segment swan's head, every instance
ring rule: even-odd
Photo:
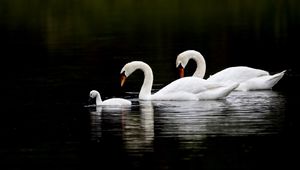
[[[189,60],[184,54],[184,53],[185,52],[181,53],[177,56],[176,63],[176,67],[179,68],[180,67],[185,68]]]
[[[179,75],[180,77],[184,77],[184,69],[188,63],[191,57],[192,54],[193,56],[193,53],[197,52],[193,50],[188,50],[186,51],[185,51],[181,53],[177,56],[176,63],[176,67],[177,67],[179,71]]]
[[[121,70],[120,74],[121,86],[122,87],[124,85],[126,78],[130,76],[135,70],[144,68],[145,67],[149,67],[151,69],[147,64],[141,61],[134,61],[130,62],[125,65],[124,66]]]
[[[134,71],[133,66],[132,68],[132,63],[128,63],[125,65],[124,66],[121,71],[120,74],[121,87],[123,86],[125,82],[127,77],[131,75]]]
[[[98,94],[99,96],[99,92],[95,90],[90,91],[90,95],[89,93],[90,98],[94,98],[97,97]]]
[[[176,67],[178,68],[180,77],[184,77],[184,70],[188,63],[190,59],[192,59],[196,60],[198,58],[203,58],[203,57],[198,51],[192,50],[188,50],[186,51],[185,51],[181,53],[177,56],[176,63]]]

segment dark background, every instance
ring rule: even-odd
[[[84,148],[86,142],[77,143],[87,137],[87,126],[88,118],[82,114],[86,112],[84,107],[87,103],[89,91],[93,89],[99,90],[104,98],[116,96],[132,97],[125,92],[132,91],[139,91],[142,75],[137,73],[129,78],[124,88],[120,89],[119,73],[124,64],[133,60],[141,60],[146,62],[152,67],[154,74],[154,83],[158,86],[166,84],[178,78],[175,62],[177,55],[185,50],[193,49],[202,53],[206,60],[207,66],[206,78],[211,74],[231,66],[243,65],[266,70],[273,74],[287,69],[286,75],[272,90],[283,92],[287,97],[284,132],[282,136],[266,138],[259,147],[263,147],[274,140],[279,140],[268,148],[261,156],[262,160],[268,151],[273,152],[281,143],[285,146],[278,149],[278,154],[287,155],[299,147],[296,143],[298,118],[296,111],[298,103],[299,72],[298,59],[299,55],[300,23],[300,0],[150,0],[66,0],[62,1],[50,0],[0,0],[0,45],[1,67],[1,97],[4,105],[1,112],[1,165],[12,165],[17,162],[17,167],[34,164],[39,161],[48,165],[55,162],[49,169],[58,165],[75,168],[84,155],[89,154]],[[195,68],[195,63],[190,63],[186,73],[190,76]],[[291,160],[282,160],[281,166],[295,161]],[[272,156],[267,162],[275,161]],[[254,143],[261,143],[255,137]],[[261,152],[252,154],[253,158]],[[65,144],[65,140],[74,142]],[[225,144],[229,140],[224,138]]]
[[[129,0],[117,1],[99,1],[95,0],[81,1],[47,1],[31,0],[27,1],[9,0],[2,0],[0,17],[1,50],[3,74],[3,84],[8,86],[4,91],[9,92],[9,96],[18,95],[23,102],[34,98],[33,103],[54,98],[53,100],[73,100],[77,98],[78,102],[82,102],[82,97],[89,90],[93,88],[103,91],[108,96],[119,94],[119,72],[124,64],[133,60],[142,60],[150,64],[153,69],[156,83],[161,83],[165,84],[177,78],[175,67],[175,60],[177,55],[184,50],[192,49],[202,52],[207,62],[207,76],[230,66],[244,65],[269,71],[272,74],[287,69],[289,75],[298,76],[299,69],[297,64],[300,17],[298,0],[254,1],[247,0],[223,1],[183,1],[179,0],[149,1],[144,0],[140,1]],[[191,74],[194,68],[192,63],[187,73]],[[111,89],[118,89],[110,95]]]

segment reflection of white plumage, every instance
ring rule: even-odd
[[[95,90],[91,90],[93,91],[90,91],[90,97],[92,98],[96,98],[96,105],[99,106],[97,105],[107,106],[109,105],[114,106],[131,105],[131,101],[121,98],[114,98],[108,99],[104,101],[102,101],[101,97],[99,92]]]
[[[222,98],[228,95],[231,91],[235,89],[238,85],[237,83],[233,83],[229,85],[222,85],[218,83],[211,82],[201,79],[194,77],[188,77],[179,79],[174,81],[163,88],[157,92],[151,95],[151,91],[153,82],[153,75],[152,70],[149,65],[143,62],[139,61],[134,61],[129,63],[128,63],[122,68],[121,73],[121,87],[124,83],[126,78],[127,77],[132,74],[135,70],[139,69],[144,72],[144,81],[139,94],[139,99],[146,100],[190,100],[211,99],[215,99]]]
[[[272,75],[271,75],[266,71],[252,68],[244,66],[239,66],[235,67],[230,67],[223,70],[209,77],[207,80],[215,82],[231,83],[233,82],[240,83],[236,90],[245,90],[243,91],[252,90],[260,90],[271,89],[284,75],[285,71]],[[196,61],[197,65],[196,71],[193,76],[196,77],[203,78],[205,74],[206,68],[206,64],[203,56],[199,52],[192,50],[188,50],[181,53],[177,56],[176,65],[180,70],[180,76],[184,76],[183,70],[186,66],[189,60],[192,59]]]

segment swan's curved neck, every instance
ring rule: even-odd
[[[97,93],[96,98],[96,105],[101,105],[102,104],[102,100],[100,95],[101,94]]]
[[[204,77],[206,70],[206,63],[203,56],[200,53],[198,54],[199,53],[192,55],[191,54],[190,59],[193,59],[196,63],[197,67],[196,70],[193,75],[195,77],[204,78]]]
[[[152,70],[149,65],[145,64],[147,63],[139,62],[135,62],[133,68],[142,70],[144,74],[144,79],[143,84],[140,90],[139,97],[139,99],[145,100],[149,100],[151,96],[151,92],[153,83],[153,75]]]

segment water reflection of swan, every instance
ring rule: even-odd
[[[126,149],[130,152],[145,151],[153,151],[154,129],[154,112],[153,107],[151,101],[140,101],[138,105],[133,105],[131,109],[118,108],[112,107],[97,107],[90,111],[91,123],[91,140],[96,141],[100,140],[103,136],[103,132],[104,133],[108,132],[112,136],[121,134],[122,140]]]
[[[154,131],[154,112],[153,107],[151,101],[140,101],[139,104],[139,111],[129,113],[124,116],[124,118],[123,141],[124,139],[126,149],[130,152],[135,152],[139,150],[146,151],[152,151],[153,149]]]
[[[102,109],[101,107],[96,107],[95,110],[91,110],[90,113],[90,117],[91,123],[90,121],[91,131],[91,139],[93,140],[97,140],[102,137],[102,131],[101,127],[102,121],[101,117]]]
[[[124,110],[117,110],[113,108],[108,109],[103,107],[97,107],[90,112],[91,120],[91,138],[96,141],[113,136],[117,136],[123,143],[125,149],[131,155],[140,154],[153,151],[153,146],[154,140],[170,139],[178,141],[180,147],[187,148],[191,147],[200,149],[206,146],[201,144],[206,141],[207,137],[216,136],[237,136],[260,135],[278,133],[283,124],[283,115],[285,107],[285,99],[283,95],[274,91],[261,91],[243,92],[235,91],[225,100],[203,101],[138,101],[139,105],[133,105],[130,109]]]
[[[206,136],[208,130],[206,126],[207,124],[207,120],[212,118],[214,115],[222,113],[225,108],[226,110],[226,100],[210,100],[206,101],[184,101],[172,102],[152,101],[155,108],[159,113],[155,120],[157,120],[156,124],[159,128],[159,134],[157,135],[164,136],[173,136],[183,140],[184,141],[195,141],[200,142],[204,140]]]
[[[102,136],[104,131],[106,132],[115,131],[120,131],[122,126],[122,116],[130,112],[131,108],[132,107],[123,107],[125,106],[120,107],[114,106],[98,106],[94,107],[90,107],[89,110],[91,123],[90,121],[91,133],[91,139],[92,141],[96,141],[100,140]],[[118,124],[121,126],[114,126]]]
[[[226,109],[227,116],[223,119],[218,119],[217,123],[221,125],[218,130],[220,133],[238,135],[261,134],[278,133],[278,132],[282,125],[284,109],[285,109],[285,100],[284,95],[274,91],[260,91],[244,92],[240,92],[236,91],[227,99],[229,106],[227,111]],[[214,127],[210,126],[212,128]]]
[[[194,111],[199,112],[199,111],[203,112],[216,111],[220,111],[226,107],[226,100],[203,100],[199,101],[171,101],[173,102],[167,101],[154,101],[152,102],[155,107],[157,107],[158,110],[162,110],[170,112],[192,112]]]
[[[284,109],[284,96],[274,91],[264,91],[242,92],[236,91],[225,100],[211,101],[179,102],[175,103],[161,102],[157,103],[153,102],[153,104],[158,113],[157,113],[155,125],[159,128],[159,136],[176,136],[185,141],[198,140],[196,141],[203,140],[208,135],[224,135],[235,136],[257,134],[262,134],[277,133],[280,128],[282,119],[282,109]]]

